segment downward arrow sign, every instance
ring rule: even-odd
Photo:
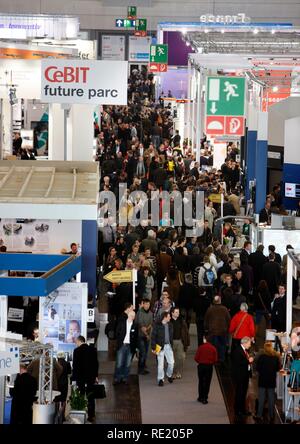
[[[217,112],[216,103],[214,102],[212,102],[211,110],[210,111],[214,114]]]

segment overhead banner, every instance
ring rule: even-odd
[[[16,374],[20,372],[20,367],[19,348],[15,346],[11,346],[13,347],[9,347],[6,351],[0,351],[0,377],[8,375],[12,375]]]
[[[39,309],[39,328],[41,340],[44,344],[52,344],[55,351],[63,351],[71,354],[76,346],[76,340],[79,335],[86,337],[87,329],[87,305],[88,287],[87,283],[66,283],[50,294],[46,297],[39,297],[40,304]]]
[[[9,91],[12,84],[16,90],[16,97],[20,99],[40,99],[41,82],[40,73],[40,60],[4,60],[0,60],[0,98],[9,99]]]
[[[127,79],[128,63],[124,61],[109,61],[57,60],[41,60],[41,100],[50,103],[64,103],[116,105],[127,105]]]

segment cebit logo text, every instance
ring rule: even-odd
[[[91,69],[88,67],[69,67],[67,66],[61,69],[56,66],[48,66],[45,71],[45,77],[48,82],[67,83],[87,83],[87,72]]]

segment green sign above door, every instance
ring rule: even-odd
[[[245,108],[245,77],[237,77],[209,76],[207,79],[207,85],[206,92],[207,90],[206,105],[206,115],[209,116],[215,115],[216,116],[244,116]]]

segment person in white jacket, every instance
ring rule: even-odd
[[[217,278],[217,273],[215,267],[211,265],[210,261],[208,256],[205,256],[204,259],[204,263],[200,268],[198,278],[198,286],[201,287],[213,287],[213,283]],[[205,272],[209,270],[210,271],[212,271],[214,277],[212,283],[208,283],[206,278],[204,277],[208,274]]]

